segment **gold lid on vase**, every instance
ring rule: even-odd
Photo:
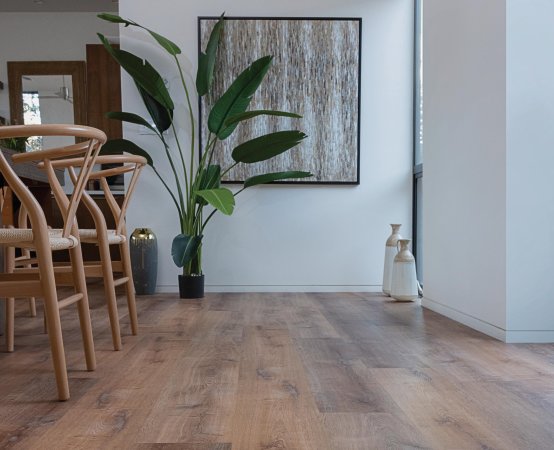
[[[136,228],[131,235],[131,240],[154,240],[157,238],[156,237],[152,230],[148,228]]]

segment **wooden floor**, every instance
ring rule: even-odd
[[[41,318],[27,318],[21,301],[16,321],[16,353],[0,353],[0,448],[73,449],[83,448],[216,450],[245,449],[398,449],[413,448],[458,449],[554,449],[554,345],[505,345],[410,303],[394,303],[374,294],[211,294],[202,300],[180,300],[171,294],[139,298],[140,336],[130,336],[127,316],[123,317],[124,351],[113,352],[101,294],[93,295],[93,320],[98,363],[96,372],[85,372],[75,312],[68,307],[63,314],[72,398],[66,403],[57,403],[54,380]]]

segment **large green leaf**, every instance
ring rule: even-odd
[[[280,172],[268,173],[251,177],[245,180],[244,187],[246,188],[262,184],[265,184],[280,180],[302,178],[312,177],[314,175],[312,173],[303,171],[286,171]]]
[[[145,119],[138,115],[133,113],[123,112],[106,112],[106,117],[110,119],[119,120],[125,122],[137,124],[144,126],[156,133],[158,131],[148,123]]]
[[[125,26],[134,25],[138,25],[134,22],[126,19],[124,19],[118,15],[107,13],[101,13],[97,15],[97,17],[103,20],[108,21],[113,23],[117,23],[124,24]]]
[[[235,201],[233,194],[229,189],[225,188],[214,188],[216,189],[203,190],[197,191],[196,194],[200,196],[204,199],[211,205],[222,213],[227,215],[231,215],[234,209]]]
[[[181,53],[180,49],[175,43],[161,35],[135,22],[121,17],[117,15],[106,13],[102,13],[97,15],[97,17],[110,22],[123,24],[127,27],[128,26],[135,26],[143,29],[150,33],[153,38],[169,53],[174,56]]]
[[[224,16],[222,15],[219,20],[214,26],[211,32],[205,52],[201,52],[199,56],[198,68],[196,80],[196,86],[198,95],[201,96],[205,95],[210,89],[213,79],[213,75],[219,42],[224,23]]]
[[[208,119],[208,129],[217,136],[221,140],[225,139],[236,129],[237,123],[226,127],[225,123],[229,118],[240,113],[245,112],[249,105],[253,95],[263,80],[272,63],[273,56],[265,56],[255,61],[245,70],[239,75],[227,90],[214,105],[210,112]]]
[[[209,165],[202,170],[199,176],[198,186],[198,190],[207,190],[221,187],[220,186],[221,180],[221,169],[220,165]],[[209,203],[201,197],[197,196],[196,200],[198,204],[205,205]]]
[[[184,267],[192,260],[197,253],[203,236],[190,236],[183,234],[179,234],[173,239],[171,253],[174,263],[179,267]]]
[[[124,139],[114,139],[112,140],[108,140],[102,147],[100,153],[102,155],[109,155],[120,154],[123,152],[140,156],[146,158],[148,165],[153,166],[153,161],[149,153],[132,142],[128,140]]]
[[[173,42],[165,37],[153,31],[139,25],[136,25],[148,31],[153,38],[157,41],[159,45],[163,47],[167,52],[173,56],[181,53],[181,49]]]
[[[155,99],[166,108],[170,110],[174,110],[174,104],[164,83],[163,79],[153,66],[147,61],[129,52],[120,49],[114,48],[102,34],[97,33],[102,43],[106,49],[111,55],[120,65],[134,80],[138,84]]]
[[[235,147],[232,153],[232,157],[236,162],[251,163],[267,160],[284,152],[294,147],[307,137],[303,132],[295,130],[289,130],[272,133],[261,136],[245,142]]]
[[[261,115],[274,116],[280,116],[294,118],[302,118],[302,116],[298,114],[281,111],[267,110],[256,110],[252,111],[247,111],[242,113],[236,114],[228,118],[225,122],[225,126],[230,126],[238,123]]]
[[[171,126],[173,118],[173,110],[169,110],[161,104],[138,84],[136,84],[137,88],[145,106],[149,113],[153,121],[160,133],[162,133],[168,129]]]

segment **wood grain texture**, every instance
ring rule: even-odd
[[[360,33],[361,21],[357,19],[243,19],[227,18],[223,30],[212,92],[201,103],[201,124],[207,124],[210,109],[241,72],[257,59],[267,55],[274,56],[272,67],[253,98],[250,109],[270,109],[288,111],[303,115],[302,119],[260,117],[241,124],[230,137],[216,146],[215,161],[226,168],[234,164],[230,154],[238,144],[262,135],[284,129],[299,129],[309,136],[299,147],[269,160],[252,164],[240,164],[225,174],[224,181],[242,181],[256,174],[292,170],[303,170],[313,173],[314,177],[301,180],[308,183],[358,183],[359,121],[359,81]],[[200,19],[201,48],[203,52],[216,20]],[[207,143],[208,129],[203,126],[202,142]]]
[[[68,308],[62,315],[72,395],[70,402],[55,403],[56,390],[52,379],[47,341],[40,318],[28,318],[25,303],[18,303],[16,322],[17,351],[12,354],[0,353],[0,448],[225,450],[274,449],[360,450],[421,448],[440,449],[551,449],[554,441],[554,345],[506,345],[413,304],[395,303],[377,295],[341,293],[327,294],[209,294],[204,300],[178,300],[175,295],[138,296],[140,335],[123,337],[123,351],[113,352],[100,286],[90,295],[98,364],[96,372],[81,372],[82,356],[76,313]]]
[[[103,130],[110,139],[117,139],[122,138],[122,121],[108,119],[105,114],[111,111],[122,111],[121,98],[120,67],[106,50],[102,44],[86,44],[86,57],[87,81],[86,86],[87,104],[87,117],[88,125]],[[119,44],[113,47],[119,49]]]

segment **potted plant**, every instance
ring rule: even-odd
[[[174,60],[186,99],[191,132],[187,148],[191,155],[185,155],[185,148],[181,145],[173,119],[175,105],[158,71],[147,61],[129,52],[112,47],[104,35],[98,35],[105,48],[119,64],[133,79],[154,125],[138,115],[130,112],[108,112],[110,118],[141,125],[151,130],[159,139],[162,151],[170,165],[173,177],[170,183],[157,170],[151,153],[124,139],[108,141],[103,148],[103,153],[119,153],[123,151],[144,156],[170,196],[178,213],[180,233],[173,240],[171,254],[176,265],[183,268],[183,274],[179,276],[180,296],[186,298],[203,297],[204,277],[202,269],[202,241],[205,227],[217,211],[231,216],[235,205],[235,197],[245,189],[258,185],[286,179],[310,177],[310,173],[302,171],[290,171],[259,174],[244,181],[242,188],[235,193],[221,185],[221,179],[231,168],[240,163],[254,163],[272,158],[297,146],[307,136],[299,130],[287,130],[270,133],[242,143],[232,150],[233,164],[229,167],[223,167],[213,162],[214,149],[219,142],[229,137],[240,123],[264,115],[300,118],[300,115],[284,111],[262,110],[247,111],[252,97],[269,71],[272,61],[272,56],[265,56],[255,61],[240,74],[211,108],[207,125],[209,133],[201,158],[196,158],[196,126],[193,114],[190,92],[178,56],[182,52],[176,44],[163,36],[135,22],[116,15],[103,13],[97,17],[110,22],[137,27],[148,33]],[[205,51],[200,54],[195,86],[197,95],[204,96],[210,91],[217,64],[217,55],[224,22],[223,14],[212,29]],[[165,132],[170,132],[175,142],[178,158],[173,158]],[[205,215],[204,208],[211,208]]]

